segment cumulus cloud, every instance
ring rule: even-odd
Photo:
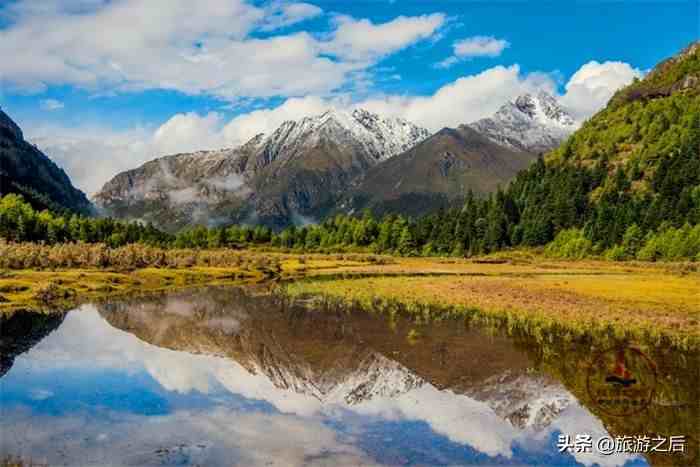
[[[219,130],[222,125],[222,116],[218,113],[212,112],[204,116],[192,112],[183,114],[176,114],[157,129],[154,133],[152,140],[153,149],[160,154],[172,154],[180,152],[191,152],[200,150],[217,149],[226,146],[226,142]]]
[[[439,68],[447,68],[459,62],[459,61],[476,57],[497,57],[511,44],[506,40],[500,39],[490,36],[474,36],[453,43],[453,55],[435,65]]]
[[[518,65],[508,67],[498,66],[477,74],[463,77],[439,89],[431,96],[411,96],[381,95],[353,102],[349,95],[338,95],[331,98],[324,98],[316,96],[289,99],[276,108],[257,110],[234,118],[224,128],[225,140],[230,141],[245,141],[260,133],[269,133],[286,120],[296,120],[306,116],[317,115],[329,109],[345,109],[361,107],[385,116],[403,118],[434,131],[438,130],[446,126],[453,127],[491,115],[507,101],[527,92],[533,93],[539,90],[555,93],[556,85],[553,79],[548,75],[540,73],[522,74]]]
[[[32,7],[30,0],[21,0],[0,12],[9,18],[9,26],[0,31],[0,56],[12,56],[13,60],[0,61],[0,80],[4,85],[28,91],[41,91],[49,85],[73,85],[97,91],[138,91],[148,89],[170,89],[189,94],[207,94],[231,101],[245,97],[295,96],[327,93],[349,83],[358,71],[366,70],[375,60],[433,34],[444,21],[444,15],[438,14],[414,17],[402,17],[380,24],[343,16],[336,19],[331,30],[323,37],[316,37],[304,31],[261,38],[250,35],[255,31],[273,31],[322,14],[320,8],[307,3],[276,2],[266,7],[257,7],[242,0],[210,0],[205,8],[192,9],[189,0],[122,0],[111,2],[85,1],[58,2],[51,0]]]
[[[59,110],[64,108],[64,104],[60,101],[55,99],[45,99],[40,101],[40,106],[42,110],[51,111]]]
[[[612,96],[615,91],[628,84],[635,78],[641,78],[643,74],[639,69],[633,67],[626,63],[617,61],[607,61],[602,63],[591,61],[582,66],[569,80],[566,86],[566,91],[560,102],[571,109],[577,119],[583,119],[588,118],[605,105]]]
[[[384,24],[375,24],[365,19],[359,20],[346,16],[340,16],[336,17],[337,28],[333,35],[332,40],[323,46],[324,50],[339,57],[355,61],[370,60],[394,52],[418,41],[432,36],[445,22],[445,14],[436,13],[436,14],[409,17],[401,16]]]

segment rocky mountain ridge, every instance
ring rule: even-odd
[[[477,195],[485,195],[504,185],[521,170],[527,167],[535,158],[535,154],[498,144],[470,126],[464,125],[454,129],[444,128],[410,150],[371,168],[358,184],[352,188],[339,204],[338,211],[352,214],[368,208],[378,214],[397,212],[417,216],[433,211],[438,207],[448,205],[466,197],[470,191]]]
[[[520,170],[528,165],[536,153],[556,147],[574,127],[573,119],[551,96],[541,93],[535,96],[524,95],[503,106],[493,117],[454,129],[444,129],[433,135],[425,129],[399,118],[385,118],[363,109],[348,111],[334,109],[315,116],[284,122],[269,135],[259,134],[240,147],[166,156],[117,175],[94,197],[95,203],[107,214],[118,217],[148,221],[172,231],[193,224],[214,225],[236,223],[264,224],[275,228],[318,221],[332,212],[353,212],[366,207],[384,211],[420,214],[464,195],[471,189],[478,194],[488,193],[505,184]]]

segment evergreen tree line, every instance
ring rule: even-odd
[[[139,223],[118,221],[110,218],[99,218],[87,217],[65,211],[37,210],[19,194],[8,194],[0,199],[0,238],[16,242],[40,242],[51,244],[74,242],[95,243],[103,243],[114,248],[134,243],[140,243],[155,246],[167,246],[173,243],[174,237],[157,229],[152,225],[144,225]]]

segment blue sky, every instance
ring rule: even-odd
[[[700,14],[697,0],[479,1],[459,0],[283,1],[207,0],[195,11],[186,0],[0,0],[0,94],[0,106],[24,128],[26,134],[64,167],[80,187],[91,193],[118,171],[165,153],[237,145],[259,131],[270,131],[283,120],[320,112],[327,107],[363,106],[386,115],[403,117],[434,130],[485,117],[516,94],[543,89],[554,94],[581,120],[600,109],[614,91],[700,36]]]

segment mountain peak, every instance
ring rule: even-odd
[[[573,118],[557,101],[555,97],[543,90],[535,94],[525,93],[506,103],[491,117],[474,122],[470,126],[498,144],[508,147],[533,153],[548,151],[557,147],[575,128],[575,122]]]
[[[512,102],[517,110],[528,116],[529,118],[537,120],[545,124],[555,124],[563,126],[573,126],[574,120],[570,114],[561,106],[553,96],[545,91],[540,91],[535,95],[526,93],[519,96]],[[502,109],[509,111],[511,107],[506,104]]]
[[[512,102],[518,110],[526,114],[531,117],[534,117],[536,109],[536,104],[535,100],[531,94],[527,93],[519,96]]]
[[[331,108],[318,115],[305,117],[299,120],[285,122],[266,140],[265,145],[272,149],[270,160],[276,160],[278,151],[289,148],[303,149],[318,142],[321,137],[331,138],[333,142],[342,145],[359,145],[376,161],[384,160],[407,150],[430,135],[429,131],[402,119],[382,117],[365,109],[357,108],[350,111],[336,108]]]

